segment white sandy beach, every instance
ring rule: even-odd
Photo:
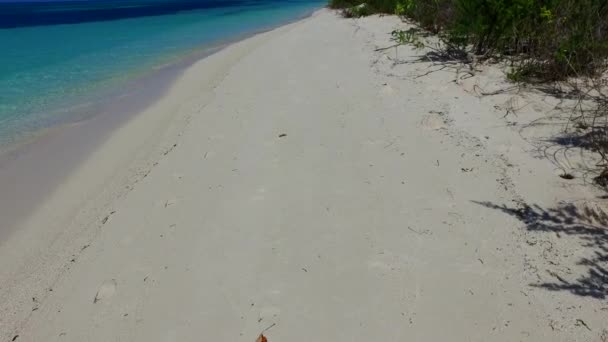
[[[551,147],[532,144],[550,131],[549,127],[526,127],[554,105],[551,99],[533,94],[506,94],[479,98],[476,88],[497,89],[504,85],[503,76],[492,67],[472,78],[461,79],[449,69],[418,77],[430,70],[430,63],[404,63],[421,54],[407,47],[375,51],[390,44],[390,31],[404,25],[395,17],[342,18],[325,9],[311,17],[234,44],[190,67],[156,103],[116,130],[65,181],[0,244],[0,339],[9,341],[254,341],[262,330],[273,341],[608,341],[608,307],[606,288],[590,263],[605,245],[605,233],[589,233],[603,229],[601,209],[595,202],[601,194],[578,179],[566,180],[556,176],[562,170],[538,152],[551,153]],[[516,103],[518,114],[505,116],[505,108]]]

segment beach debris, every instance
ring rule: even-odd
[[[96,295],[93,302],[94,304],[100,301],[108,299],[114,295],[116,291],[117,283],[115,279],[111,279],[111,280],[104,282],[101,286],[96,294]]]
[[[584,326],[587,330],[591,331],[592,330],[586,323],[586,322],[581,319],[577,319],[576,321],[576,325],[579,326]]]
[[[386,149],[394,145],[396,142],[398,138],[397,138],[393,140],[384,146],[384,149]]]
[[[408,231],[409,230],[417,234],[421,235],[422,233],[410,227],[408,227]]]
[[[432,235],[432,233],[431,231],[427,229],[421,230],[417,230],[412,228],[408,226],[408,230],[409,230],[419,235]]]
[[[165,151],[165,152],[162,154],[166,156],[167,155],[175,149],[178,145],[176,142],[175,144]]]
[[[282,138],[287,137],[287,134],[283,133],[281,134],[277,137]]]
[[[19,336],[18,334],[14,336],[11,341],[16,341]]]
[[[116,211],[111,211],[108,215],[103,218],[101,222],[102,225],[106,224],[110,217],[111,216],[116,213],[114,212]]]
[[[275,323],[273,323],[273,324],[263,330],[260,334],[256,340],[256,342],[268,342],[268,339],[263,334],[272,328],[277,324]],[[259,322],[262,320],[258,321]]]
[[[560,174],[559,177],[563,179],[570,180],[574,179],[575,177],[569,173],[562,173],[564,174]]]
[[[267,338],[262,334],[260,334],[258,338],[257,337],[256,342],[268,342]]]
[[[176,198],[171,198],[167,200],[166,199],[164,206],[166,208],[170,206],[175,205],[177,202]]]

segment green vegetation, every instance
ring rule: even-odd
[[[330,0],[330,7],[344,9],[347,16],[361,16],[377,13],[389,13],[407,17],[419,24],[421,28],[434,33],[441,33],[442,39],[452,47],[458,47],[482,58],[508,57],[517,62],[513,74],[517,80],[549,81],[576,75],[591,75],[604,70],[608,49],[608,0]]]
[[[329,7],[336,9],[344,9],[347,16],[352,13],[352,16],[364,16],[373,14],[378,13],[394,13],[396,4],[396,0],[374,0],[370,1],[360,0],[330,0]],[[359,12],[358,8],[367,8],[363,13]]]
[[[600,173],[595,182],[608,189],[608,79],[608,0],[330,0],[330,7],[343,10],[344,16],[357,17],[378,13],[395,14],[408,19],[414,26],[407,30],[392,31],[392,39],[397,45],[408,44],[418,48],[427,47],[438,55],[465,63],[488,60],[504,62],[508,65],[507,78],[514,83],[537,84],[555,95],[572,102],[569,127],[576,127],[576,132],[564,132],[579,138],[580,145],[597,153],[600,159],[598,165]],[[427,44],[425,38],[430,32],[439,39],[439,44]]]

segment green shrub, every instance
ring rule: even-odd
[[[395,14],[408,17],[416,21],[425,29],[435,33],[439,32],[442,29],[448,27],[453,19],[453,6],[450,4],[454,1],[448,0],[398,0],[398,1],[395,7]]]
[[[536,78],[549,80],[575,75],[587,75],[592,74],[602,67],[608,54],[606,33],[608,12],[608,0],[549,0],[545,1],[525,0],[504,1],[500,0],[458,0],[458,20],[451,30],[453,37],[465,37],[464,42],[474,46],[474,52],[479,55],[512,55],[516,57],[524,57],[519,64],[521,77],[531,76]]]
[[[365,1],[361,0],[330,0],[329,3],[329,7],[335,9],[340,9],[351,8],[351,7],[359,5]]]
[[[397,3],[397,0],[330,0],[329,5],[330,8],[346,10],[345,14],[352,16],[357,16],[356,13],[362,12],[361,15],[369,15],[379,13],[387,13],[394,14]]]
[[[346,17],[351,17],[357,18],[370,15],[376,12],[368,5],[366,3],[362,3],[362,4],[355,6],[350,7],[343,10],[343,15]]]
[[[330,7],[345,9],[345,15],[357,17],[377,13],[392,13],[410,18],[418,23],[423,28],[434,33],[441,33],[441,37],[449,46],[469,50],[480,57],[509,57],[513,63],[514,69],[518,80],[532,79],[549,81],[575,75],[590,75],[605,69],[608,53],[608,0],[330,0]]]
[[[424,29],[439,34],[449,47],[459,47],[483,58],[488,57],[510,58],[518,80],[532,80],[549,81],[575,75],[590,75],[605,70],[608,54],[608,0],[367,0],[367,13],[393,13],[413,19]],[[332,3],[347,2],[350,7],[364,3],[357,0],[332,0]]]

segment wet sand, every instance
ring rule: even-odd
[[[29,135],[13,144],[0,146],[0,216],[3,220],[0,224],[0,245],[13,233],[26,218],[48,199],[61,183],[106,140],[110,138],[113,131],[155,104],[167,91],[175,80],[186,70],[198,61],[234,43],[266,31],[261,31],[218,42],[198,49],[170,64],[160,66],[153,70],[132,80],[116,89],[103,90],[103,93],[91,95],[88,101],[76,106],[72,109],[60,109],[73,112],[64,116],[72,119]]]

